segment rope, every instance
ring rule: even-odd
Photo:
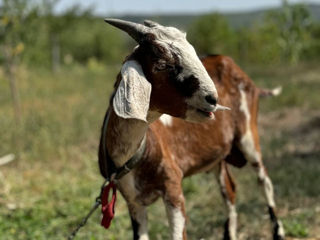
[[[123,165],[123,166],[116,170],[116,172],[111,175],[110,179],[106,179],[101,186],[101,190],[99,196],[97,197],[96,198],[95,202],[92,207],[88,213],[71,233],[68,237],[67,239],[70,240],[74,239],[76,235],[81,228],[85,226],[88,220],[95,211],[102,203],[102,199],[105,187],[106,187],[107,183],[109,183],[109,184],[118,180],[128,173],[136,166],[140,159],[145,149],[145,138],[144,138],[142,143],[136,154]]]
[[[111,184],[115,182],[131,171],[138,163],[145,151],[146,145],[146,137],[145,135],[136,153],[121,167],[117,169],[111,174],[106,179],[102,185],[100,193],[92,207],[88,213],[66,239],[70,240],[74,239],[76,235],[81,228],[85,226],[88,220],[95,211],[102,203],[102,199],[105,187],[107,183]],[[111,221],[114,215],[114,211],[111,215],[102,209],[103,214],[102,225],[107,228],[110,224],[106,224],[107,221]],[[105,139],[106,128],[109,118],[108,112],[106,118],[103,128],[102,133],[103,134],[102,139]],[[106,149],[106,145],[103,141],[103,151],[106,157],[109,155]],[[114,208],[115,199],[112,205]],[[112,193],[115,195],[116,190]],[[107,218],[111,217],[111,219]]]
[[[76,235],[81,228],[85,226],[88,220],[95,211],[101,204],[101,201],[104,188],[109,181],[110,180],[106,179],[103,184],[102,184],[100,193],[98,197],[96,198],[95,202],[92,207],[88,213],[81,221],[77,226],[71,233],[68,237],[67,239],[70,240],[74,239]]]

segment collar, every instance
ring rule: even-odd
[[[117,180],[121,178],[132,170],[140,161],[145,151],[146,147],[146,137],[145,135],[138,149],[134,155],[122,166],[116,169],[115,175],[114,178],[115,179]]]

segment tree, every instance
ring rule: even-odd
[[[206,15],[201,17],[192,24],[188,32],[188,38],[192,44],[196,47],[197,51],[203,54],[211,54],[215,53],[228,54],[233,54],[235,47],[235,37],[234,33],[226,19],[221,15],[217,13]]]
[[[320,53],[320,40],[319,42],[320,36],[320,23],[316,22],[314,22],[311,24],[310,31],[310,39],[309,43],[304,49],[302,55],[303,55],[302,57],[306,60],[311,60],[319,59]]]
[[[15,68],[18,63],[20,59],[21,54],[24,49],[23,36],[25,32],[23,24],[23,21],[26,15],[27,4],[27,0],[3,0],[0,9],[1,22],[0,23],[0,44],[2,56],[0,57],[3,59],[5,70],[5,74],[10,83],[10,87],[14,109],[15,117],[17,124],[21,121],[21,111],[19,93],[16,80],[15,73]]]
[[[282,51],[282,60],[288,61],[292,64],[296,64],[300,60],[303,50],[307,45],[310,38],[310,27],[311,23],[310,14],[306,7],[300,4],[294,5],[289,5],[287,1],[284,0],[282,8],[280,11],[272,11],[267,14],[266,19],[266,28],[276,28],[278,32],[277,42]]]
[[[88,9],[82,11],[78,5],[76,5],[72,8],[67,10],[59,17],[54,14],[54,7],[58,0],[43,0],[42,11],[44,16],[43,20],[45,21],[47,27],[50,46],[51,52],[51,64],[53,72],[57,72],[60,68],[61,54],[61,35],[68,29],[74,26],[78,19],[79,18],[76,16],[87,17],[90,15],[91,11],[92,10]]]

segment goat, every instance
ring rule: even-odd
[[[265,189],[270,215],[274,225],[274,239],[283,239],[284,233],[281,222],[276,218],[272,184],[262,164],[257,125],[258,99],[260,95],[267,96],[276,92],[258,89],[252,81],[229,57],[213,56],[201,60],[211,78],[204,73],[194,52],[177,29],[164,27],[154,22],[146,21],[144,26],[117,20],[106,21],[126,31],[140,44],[126,60],[118,76],[102,130],[99,151],[99,164],[102,175],[107,178],[111,173],[110,169],[113,164],[117,167],[123,166],[127,160],[139,152],[140,163],[116,183],[127,203],[132,222],[134,240],[143,240],[148,239],[146,207],[162,196],[166,208],[171,230],[171,240],[187,239],[185,226],[186,222],[185,203],[181,183],[183,178],[197,173],[219,168],[218,176],[222,192],[229,208],[229,213],[224,238],[236,240],[235,187],[225,162],[240,166],[249,161],[254,166]],[[213,114],[216,109],[225,109],[217,104],[216,86],[218,90],[221,104],[231,107],[232,111]],[[215,121],[200,122],[216,118]],[[110,156],[105,155],[104,147]],[[136,96],[129,95],[136,91]],[[181,119],[198,122],[192,123]],[[183,51],[192,51],[187,54]]]
[[[145,21],[144,25],[116,19],[105,19],[106,22],[126,32],[139,44],[124,62],[115,84],[115,90],[110,99],[110,104],[105,117],[99,147],[99,165],[102,176],[109,178],[115,168],[123,167],[125,163],[139,152],[140,158],[139,166],[117,181],[117,185],[128,204],[134,230],[134,239],[148,239],[146,206],[155,201],[161,195],[166,205],[172,233],[172,240],[186,238],[185,223],[184,200],[181,187],[183,173],[173,158],[178,155],[170,150],[169,146],[175,138],[166,139],[171,136],[166,127],[156,120],[164,113],[186,120],[198,123],[215,118],[215,111],[229,109],[218,104],[218,95],[214,84],[192,46],[186,39],[186,34],[173,27],[166,27],[151,21]],[[221,130],[213,129],[221,134]],[[194,152],[195,156],[200,153]]]

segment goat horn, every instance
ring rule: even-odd
[[[124,31],[130,35],[131,37],[139,43],[141,40],[144,34],[147,33],[147,29],[144,25],[132,22],[122,20],[118,19],[106,18],[104,21]]]
[[[231,110],[231,108],[217,104],[215,108],[215,111],[223,110],[221,111],[226,110]]]

